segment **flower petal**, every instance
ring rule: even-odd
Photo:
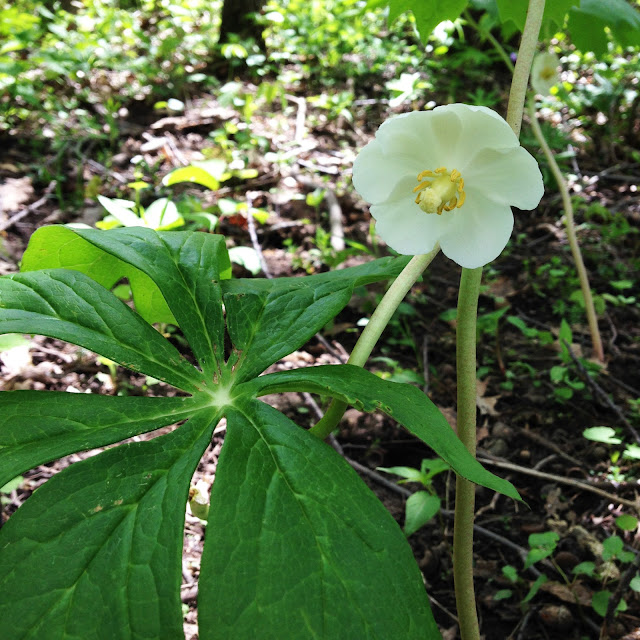
[[[354,161],[353,170],[353,184],[358,193],[367,201],[374,204],[387,200],[397,183],[404,178],[411,177],[415,186],[417,175],[422,169],[420,163],[416,163],[411,157],[403,156],[388,156],[384,147],[380,140],[375,139],[364,147]]]
[[[463,175],[468,189],[479,189],[490,199],[497,203],[511,205],[526,210],[534,209],[539,203],[544,193],[543,179],[536,160],[522,146],[510,150],[498,149],[486,149],[478,153]]]
[[[513,214],[510,207],[493,202],[484,196],[482,192],[471,190],[467,193],[467,201],[462,208],[451,212],[450,222],[440,239],[440,243],[443,253],[462,267],[473,269],[484,265],[492,261],[502,252],[510,237],[514,223]]]
[[[421,164],[419,171],[427,169],[431,170],[457,162],[457,155],[456,151],[462,132],[462,124],[457,114],[452,111],[435,109],[434,111],[416,111],[394,117],[382,124],[376,136],[384,145],[384,149],[399,155],[409,155]]]
[[[381,238],[393,249],[399,253],[406,255],[418,255],[430,252],[448,226],[444,216],[424,213],[415,202],[415,197],[412,191],[414,183],[408,179],[399,182],[391,197],[388,201],[371,207],[371,215],[376,221],[376,229]]]
[[[461,147],[464,147],[464,163],[459,163],[463,166],[455,167],[461,170],[469,164],[480,150],[486,148],[513,148],[521,146],[518,139],[511,128],[503,118],[494,111],[485,107],[468,105],[458,103],[435,108],[434,113],[440,110],[446,110],[458,115],[461,125]]]

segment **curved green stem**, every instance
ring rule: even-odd
[[[457,366],[458,402],[457,417],[458,435],[469,452],[475,457],[476,437],[476,329],[477,305],[482,269],[469,270],[463,269],[461,278],[458,305],[457,334]],[[479,640],[480,636],[477,614],[473,578],[473,526],[475,507],[475,485],[457,476],[453,548],[454,582],[461,640]],[[528,12],[512,80],[506,121],[519,138],[531,65],[536,48],[546,0],[529,0]]]
[[[476,324],[478,299],[483,268],[462,270],[458,300],[456,342],[457,388],[457,435],[474,458],[476,454]],[[475,497],[475,484],[457,475],[453,543],[453,566],[456,601],[462,640],[479,640],[480,636],[476,608],[473,578],[473,528]]]
[[[474,20],[469,11],[465,10],[463,14],[465,21],[477,31],[480,36],[485,38],[489,41],[500,56],[509,70],[513,73],[514,69],[514,65],[505,49],[490,31],[482,29],[478,22]]]
[[[543,151],[560,191],[565,212],[564,219],[568,240],[580,282],[590,331],[594,355],[600,362],[604,362],[604,352],[588,276],[583,260],[575,231],[575,226],[573,212],[573,207],[565,179],[546,140],[536,117],[535,102],[531,100],[529,106],[529,114],[533,131],[536,138]]]
[[[506,120],[510,125],[517,137],[519,137],[530,72],[533,58],[536,50],[540,28],[544,11],[545,0],[529,0],[529,5],[521,42],[514,70],[510,92]]]
[[[356,344],[347,363],[362,367],[365,364],[380,336],[398,307],[410,289],[441,249],[437,243],[433,250],[427,254],[414,256],[390,286],[365,327]],[[337,426],[348,405],[342,401],[334,399],[322,419],[310,429],[311,433],[322,439],[326,438]]]

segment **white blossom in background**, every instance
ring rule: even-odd
[[[389,246],[402,255],[428,254],[438,242],[444,254],[464,268],[477,268],[495,259],[505,247],[513,228],[512,205],[522,209],[535,209],[543,194],[542,177],[535,159],[524,149],[506,121],[495,112],[485,107],[455,104],[393,117],[381,125],[374,140],[364,147],[354,162],[353,183],[360,195],[371,204],[371,214],[376,221],[376,230]]]
[[[537,54],[534,58],[530,78],[530,83],[534,91],[541,96],[545,96],[550,95],[552,87],[559,83],[560,80],[558,70],[560,66],[560,62],[557,56],[552,53],[545,52]]]

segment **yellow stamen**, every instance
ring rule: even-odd
[[[465,202],[464,181],[460,171],[456,169],[448,171],[446,167],[440,167],[434,170],[424,170],[417,175],[418,185],[413,188],[413,193],[417,193],[415,200],[416,204],[426,213],[435,213],[442,216],[443,211],[451,211],[462,206]]]
[[[414,187],[413,191],[414,193],[430,186],[432,182],[428,181],[425,181]]]

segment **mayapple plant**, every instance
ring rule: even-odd
[[[34,492],[0,530],[0,617],[3,640],[65,638],[91,639],[178,638],[182,636],[180,589],[184,514],[192,476],[218,422],[226,416],[226,434],[213,485],[198,594],[199,636],[204,640],[256,638],[440,638],[419,570],[399,526],[348,464],[327,444],[257,398],[282,391],[305,391],[339,399],[364,411],[382,410],[426,443],[461,476],[517,499],[513,486],[487,471],[470,455],[429,398],[413,386],[388,382],[354,365],[320,366],[262,375],[266,368],[307,342],[347,304],[356,286],[396,277],[407,264],[408,257],[378,259],[358,267],[302,278],[230,280],[230,261],[221,235],[131,227],[105,231],[54,226],[40,229],[32,237],[19,273],[0,278],[0,333],[41,334],[82,346],[131,370],[160,380],[178,390],[176,397],[120,397],[48,391],[7,391],[0,393],[0,486],[23,472],[73,452],[102,447],[176,423],[176,429],[146,441],[123,443],[66,468]],[[191,350],[182,354],[152,326],[153,321],[178,324]],[[109,289],[125,276],[131,283],[136,311],[117,298]]]

